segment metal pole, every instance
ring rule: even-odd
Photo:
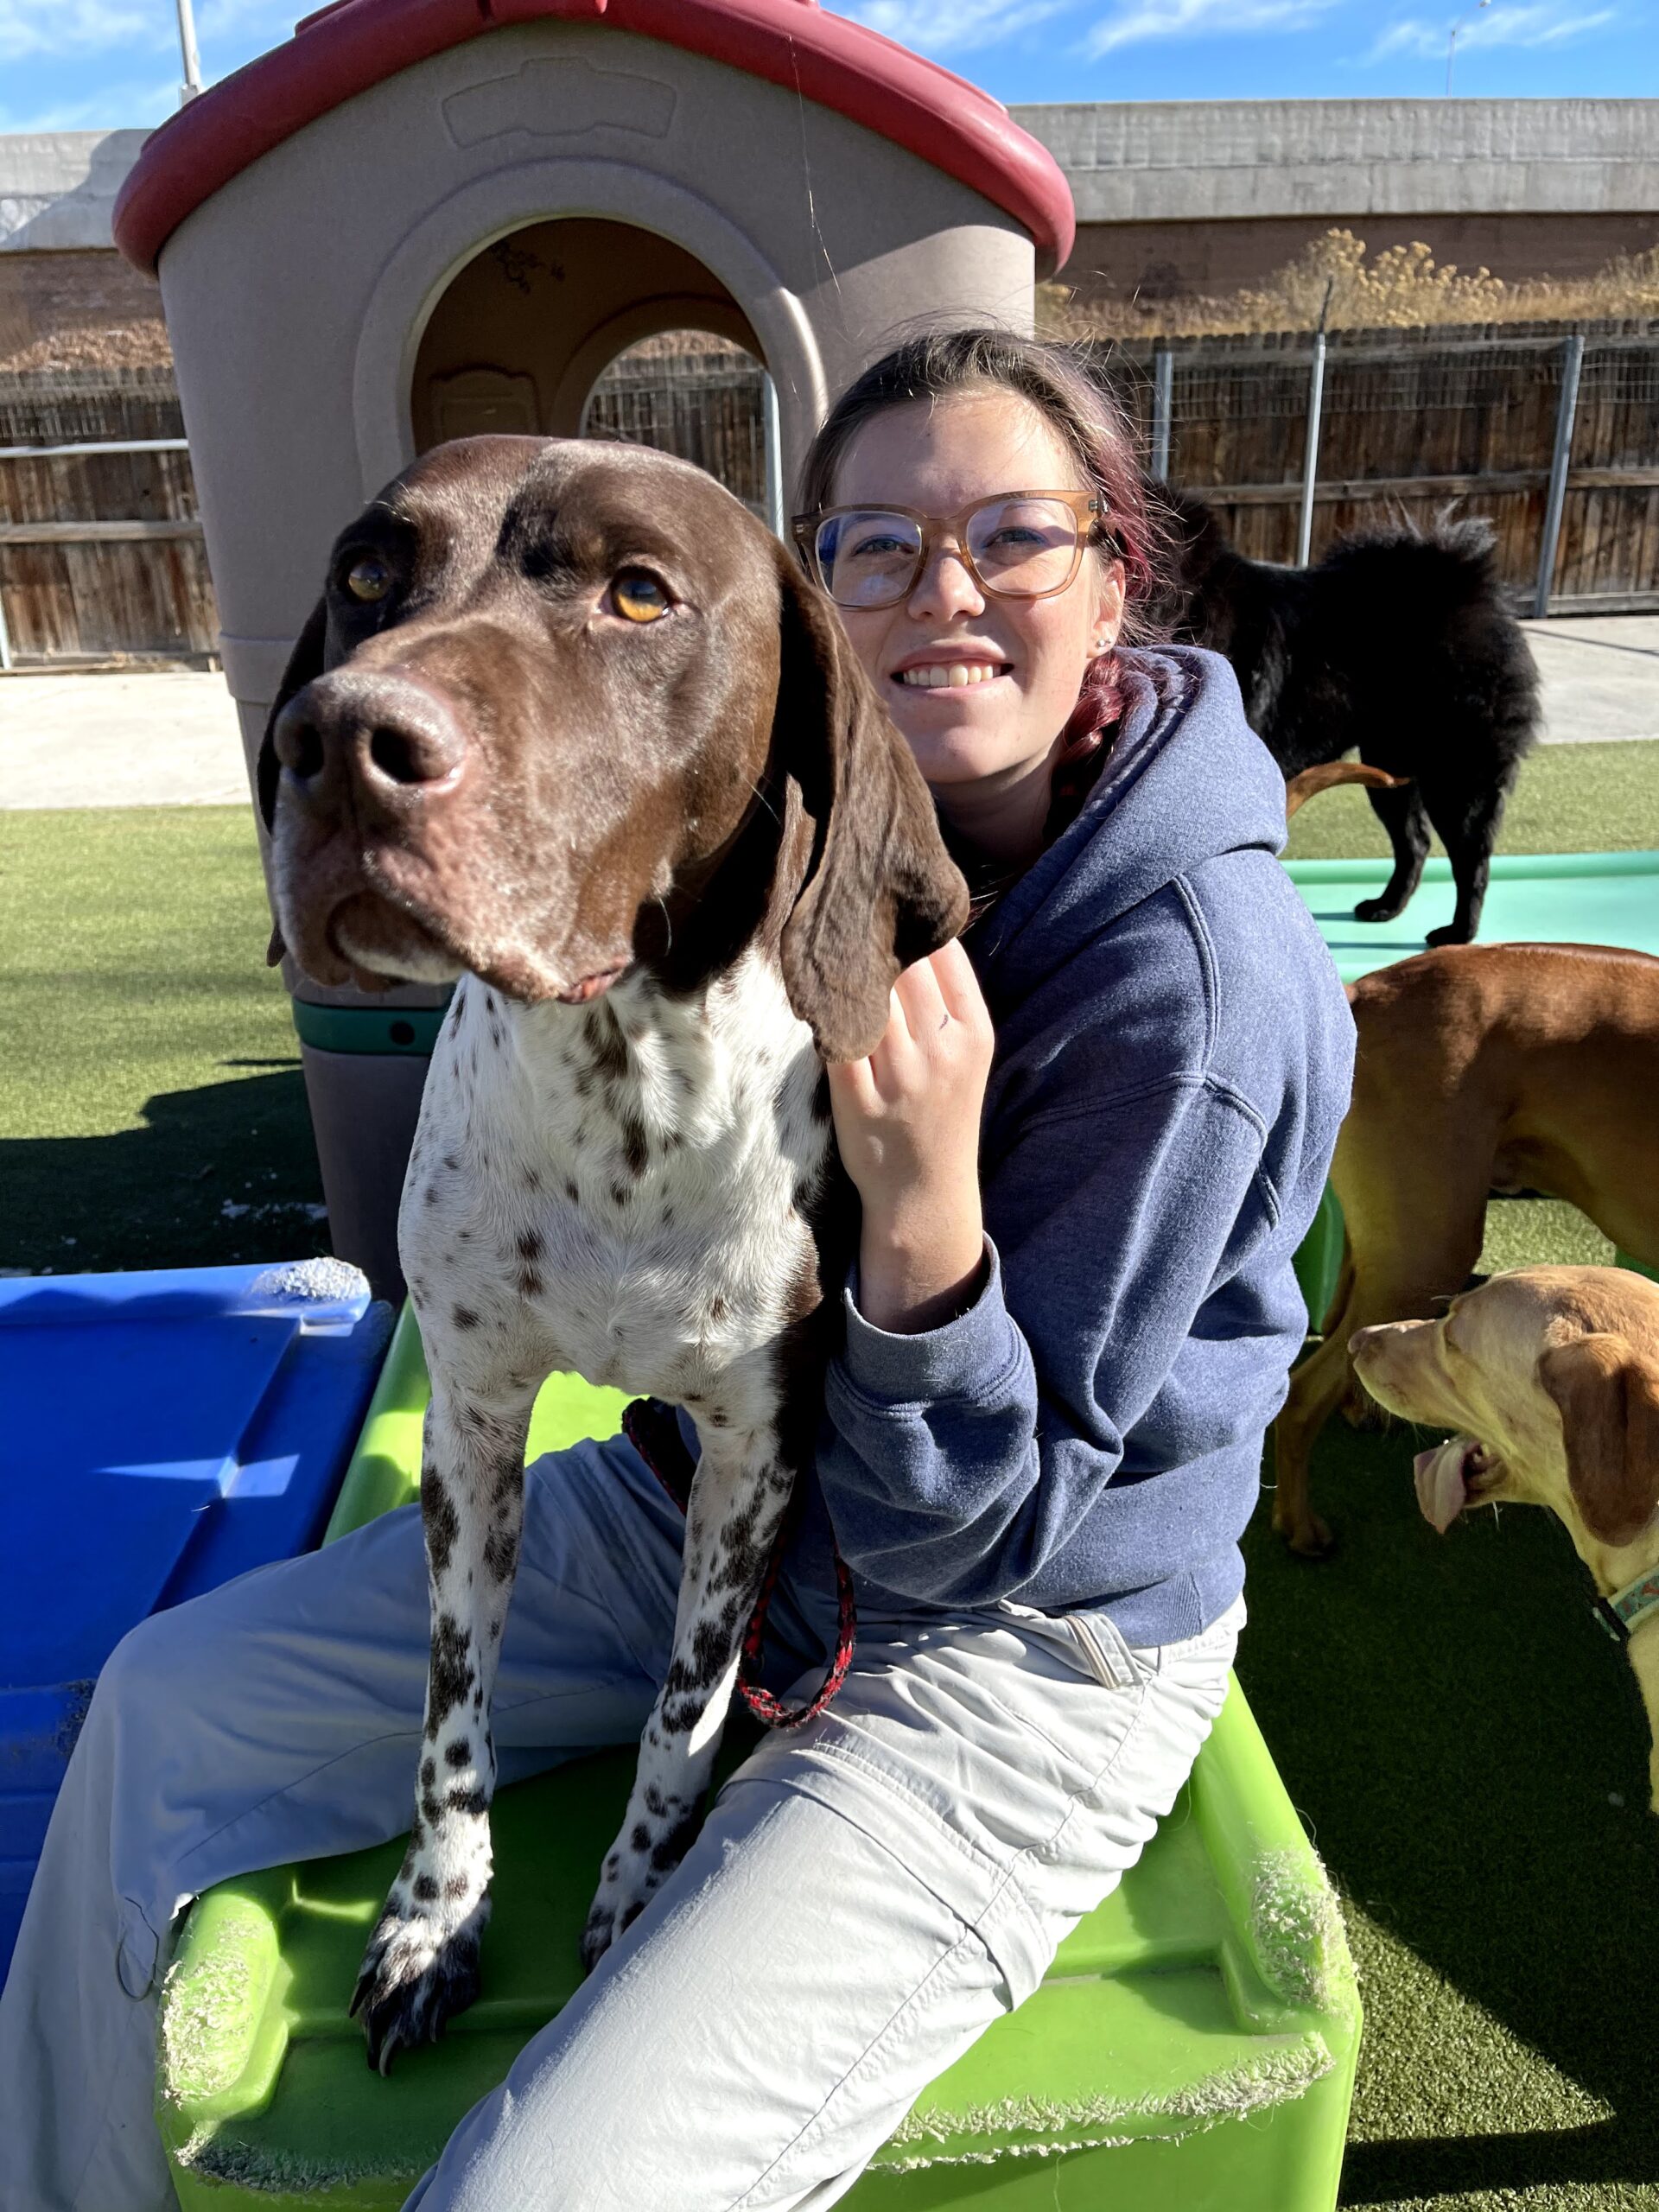
[[[0,460],[41,458],[111,454],[188,451],[187,439],[98,440],[44,445],[35,443],[0,445]]]
[[[1296,566],[1306,569],[1309,562],[1315,487],[1317,478],[1326,341],[1323,315],[1320,326],[1314,334],[1314,346],[1310,376],[1306,439]]]
[[[1452,96],[1456,42],[1459,33],[1466,23],[1473,20],[1474,14],[1491,5],[1491,0],[1478,0],[1478,10],[1461,16],[1453,22],[1449,32],[1446,88],[1446,95],[1448,99]]]
[[[1533,607],[1534,619],[1547,617],[1555,565],[1571,453],[1584,343],[1583,334],[1575,332],[1565,341],[1556,426]]]
[[[1173,355],[1166,347],[1154,352],[1154,400],[1151,449],[1151,474],[1155,481],[1167,482],[1168,474],[1173,394]]]
[[[181,108],[199,95],[202,88],[192,0],[176,0],[178,28],[185,82],[181,88],[180,104]]]
[[[777,389],[770,372],[763,372],[763,412],[765,491],[768,524],[780,539],[785,535],[785,499],[783,480],[781,425]]]

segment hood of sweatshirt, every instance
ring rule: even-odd
[[[1286,842],[1285,783],[1276,762],[1247,722],[1235,673],[1222,656],[1181,645],[1121,650],[1122,714],[1100,777],[1075,821],[1017,882],[976,934],[976,963],[995,975],[999,992],[1022,993],[1051,975],[1132,908],[1203,863],[1230,852],[1250,849],[1277,855]]]

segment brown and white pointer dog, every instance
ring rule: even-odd
[[[671,1664],[645,1731],[633,1791],[587,1923],[582,1955],[590,1967],[677,1865],[695,1831],[760,1581],[816,1429],[837,1289],[857,1212],[835,1159],[823,1062],[866,1054],[884,1031],[894,976],[959,930],[969,904],[919,773],[848,646],[830,605],[742,505],[696,468],[642,448],[499,436],[457,441],[420,459],[343,531],[270,721],[258,769],[281,937],[319,982],[456,982],[431,1066],[402,1203],[398,1245],[432,1375],[421,1481],[433,1629],[423,1738],[410,1849],[368,1948],[353,2004],[383,2073],[399,2046],[431,2037],[474,1997],[491,1870],[492,1687],[519,1550],[526,1426],[543,1379],[559,1370],[687,1408],[700,1438]]]

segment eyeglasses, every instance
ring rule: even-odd
[[[1003,597],[1040,599],[1065,590],[1077,574],[1085,547],[1097,539],[1105,502],[1100,496],[1081,492],[1009,492],[977,501],[954,517],[933,517],[900,506],[842,505],[793,519],[793,531],[817,580],[838,605],[853,610],[875,609],[897,604],[910,594],[933,546],[944,543],[955,553],[982,590]]]

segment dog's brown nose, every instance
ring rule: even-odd
[[[466,755],[466,737],[444,701],[421,683],[395,672],[345,668],[317,678],[296,696],[282,712],[273,734],[274,750],[303,802],[326,804],[342,776],[374,797],[408,799],[452,782]]]

